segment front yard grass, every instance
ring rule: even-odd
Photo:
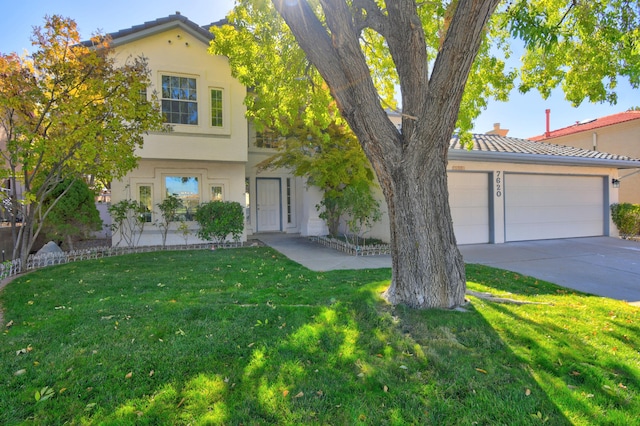
[[[0,293],[4,316],[0,337],[0,424],[171,424],[396,424],[470,425],[475,424],[586,424],[619,425],[637,424],[640,414],[639,309],[617,301],[581,294],[510,272],[468,264],[469,289],[542,304],[502,304],[472,297],[466,311],[419,311],[386,305],[378,296],[389,283],[390,269],[317,273],[295,264],[268,247],[227,250],[147,253],[74,263],[40,270],[16,279]]]

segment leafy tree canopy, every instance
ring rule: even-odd
[[[22,201],[15,192],[13,196],[15,206],[22,206],[24,221],[16,238],[16,250],[20,247],[22,258],[26,256],[49,210],[43,208],[49,195],[63,179],[90,176],[94,179],[105,181],[120,177],[137,165],[134,150],[142,144],[145,131],[162,129],[162,116],[155,103],[142,97],[149,83],[149,73],[145,58],[128,58],[122,63],[118,63],[109,46],[109,39],[99,35],[84,44],[80,38],[75,21],[55,15],[45,18],[44,27],[34,27],[32,40],[35,50],[30,56],[21,57],[14,53],[0,55],[0,131],[6,143],[0,146],[3,174],[19,183],[24,191]],[[51,209],[56,201],[46,206]]]

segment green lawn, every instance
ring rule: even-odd
[[[573,424],[636,425],[640,416],[639,309],[620,302],[570,292],[544,282],[500,270],[468,265],[469,289],[542,304],[504,304],[473,298],[466,311],[419,311],[386,305],[378,296],[389,283],[390,269],[317,273],[301,267],[267,247],[229,250],[145,253],[51,267],[19,278],[0,292],[5,321],[0,336],[0,424],[170,424],[335,424],[389,424],[480,425]]]

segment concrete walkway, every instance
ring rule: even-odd
[[[590,237],[569,239],[516,242],[501,244],[464,245],[460,247],[466,263],[478,263],[531,276],[569,288],[596,295],[625,301],[640,306],[640,243],[607,237]],[[314,271],[322,271],[342,269],[360,269],[391,268],[391,259],[390,255],[376,256],[351,256],[312,242],[308,238],[290,234],[257,234],[256,238],[293,260]]]

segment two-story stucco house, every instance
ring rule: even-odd
[[[227,58],[210,54],[208,50],[212,35],[208,25],[201,27],[180,14],[172,15],[110,34],[117,61],[126,61],[128,57],[141,55],[147,58],[153,84],[147,89],[147,97],[154,91],[158,95],[166,120],[174,130],[168,133],[152,133],[146,136],[143,148],[138,150],[139,166],[120,180],[112,182],[111,203],[127,200],[139,201],[148,208],[147,221],[139,245],[161,244],[160,230],[152,224],[161,217],[157,205],[169,194],[178,194],[186,207],[180,212],[181,217],[194,231],[198,228],[192,217],[196,207],[201,203],[213,200],[237,201],[246,207],[246,226],[243,241],[249,233],[274,231],[317,234],[324,232],[324,225],[315,210],[303,210],[303,202],[314,207],[321,198],[317,191],[307,189],[300,178],[296,178],[284,170],[259,172],[255,165],[275,152],[275,141],[255,133],[246,119],[244,101],[246,90],[232,75]],[[178,233],[170,232],[166,244],[178,244],[184,241]],[[121,237],[116,233],[113,237],[113,244],[119,244]],[[190,242],[196,242],[197,238],[190,236]]]
[[[173,126],[173,133],[150,133],[138,154],[141,158],[139,166],[122,179],[112,183],[111,203],[127,199],[136,200],[148,207],[148,225],[140,241],[142,245],[161,243],[160,229],[151,225],[160,216],[156,205],[171,193],[180,195],[186,207],[180,214],[193,230],[198,226],[192,220],[195,207],[202,202],[219,199],[239,202],[245,207],[246,223],[243,239],[254,233],[271,232],[298,233],[302,235],[324,235],[328,230],[315,209],[321,198],[320,192],[286,170],[257,170],[256,165],[274,153],[278,142],[272,135],[255,133],[245,116],[244,98],[247,90],[233,77],[226,57],[210,55],[208,49],[212,36],[206,27],[200,27],[179,13],[111,34],[118,60],[124,61],[131,55],[143,55],[148,59],[153,84],[146,93],[157,92],[168,123]],[[456,136],[451,140],[448,167],[449,197],[458,244],[466,244],[588,236],[615,235],[616,231],[610,220],[609,205],[618,201],[618,188],[612,184],[620,169],[633,169],[640,166],[640,161],[624,156],[494,135],[474,135],[473,149],[461,146]],[[381,194],[383,218],[370,232],[370,236],[389,239],[389,224]],[[168,236],[167,244],[182,243],[180,235],[174,232]],[[400,114],[389,114],[400,130]],[[118,235],[114,235],[114,245],[119,243]]]

